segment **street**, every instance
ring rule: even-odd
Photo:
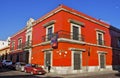
[[[13,70],[5,69],[0,69],[0,78],[120,78],[120,73],[118,72],[109,71],[107,72],[108,71],[98,72],[91,72],[87,73],[73,74],[65,74],[61,75],[61,74],[48,73],[44,75],[32,75],[29,73],[22,72]]]

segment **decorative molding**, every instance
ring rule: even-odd
[[[46,49],[42,49],[42,52],[51,51],[54,49],[52,48],[48,48]]]
[[[94,29],[99,32],[106,33],[106,32],[100,29]]]
[[[87,43],[86,41],[87,46],[88,45],[97,47],[108,48],[112,49],[112,47],[108,46],[100,45],[91,43]]]
[[[98,54],[107,54],[109,52],[101,51],[97,51]]]
[[[62,8],[62,10],[70,13],[80,17],[92,22],[98,24],[107,28],[111,28],[107,25],[103,24],[102,23],[92,19],[82,15],[72,11],[68,10],[64,8]],[[107,23],[106,22],[106,24],[107,24]]]
[[[82,41],[78,41],[64,38],[60,38],[59,37],[58,42],[66,42],[76,44],[88,45],[97,47],[106,48],[112,49],[113,48],[109,46],[99,45],[91,43],[89,43]],[[51,41],[45,41],[47,42],[42,42],[38,44],[33,45],[32,47],[42,46],[50,44]]]
[[[11,36],[11,39],[17,35],[25,31],[26,31],[26,27],[24,28],[23,29],[19,31],[15,34]]]
[[[104,24],[103,23],[88,17],[81,14],[79,14],[75,12],[74,12],[62,7],[61,5],[60,7],[59,7],[45,15],[39,19],[34,22],[33,23],[34,27],[37,23],[39,23],[48,18],[61,11],[65,11],[72,14],[77,16],[81,18],[83,18],[87,20],[100,25],[107,28],[111,28],[106,24],[108,23]]]
[[[80,51],[85,52],[86,50],[86,49],[74,48],[69,48],[69,50],[76,51]]]
[[[43,25],[45,27],[49,26],[55,23],[57,21],[54,20],[52,20],[48,22]]]
[[[76,24],[80,26],[84,26],[85,24],[79,21],[73,19],[69,19],[68,22]]]
[[[59,38],[58,41],[61,42],[66,42],[78,44],[85,44],[85,42],[84,41],[80,41],[74,40],[63,38]]]

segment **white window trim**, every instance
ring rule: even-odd
[[[46,53],[49,53],[47,52],[51,53],[51,60],[50,58],[51,62],[51,66],[53,66],[53,52],[51,51],[45,51],[44,54],[44,68],[46,64]]]
[[[104,33],[99,31],[98,30],[96,36],[97,34],[97,45],[99,45],[98,40],[98,34],[102,34],[102,41],[104,41]],[[103,45],[106,45],[104,44],[106,43],[102,42]]]
[[[73,35],[72,37],[73,33],[73,26],[78,27],[79,35],[79,39],[80,41],[81,30],[81,26],[73,23],[71,23],[71,39],[73,39]]]
[[[21,46],[22,44],[22,38],[18,38],[18,47],[20,43],[19,42],[21,39]],[[20,49],[22,48],[17,48]]]
[[[72,61],[71,63],[72,67],[71,65],[72,69],[72,70],[76,71],[80,71],[78,70],[74,70],[74,54],[75,52],[79,52],[80,53],[80,57],[81,63],[80,62],[81,66],[80,64],[81,68],[80,70],[82,70],[82,51],[81,50],[79,51],[71,51],[72,53],[72,59],[71,57]]]
[[[47,41],[48,30],[51,26],[52,28],[52,33],[54,33],[54,24],[47,26],[46,29],[46,40],[44,41]]]
[[[107,52],[101,51],[97,51],[98,55],[99,68],[99,69],[103,69],[104,68],[100,68],[100,55],[103,54],[104,54],[105,62],[104,66],[105,64],[105,69],[106,67],[106,56]]]
[[[12,50],[15,50],[15,41],[13,41],[12,44]]]

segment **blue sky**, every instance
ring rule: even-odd
[[[32,17],[33,18],[36,20],[57,7],[58,7],[59,4],[63,4],[74,9],[84,13],[95,18],[100,19],[101,19],[114,26],[118,28],[120,28],[120,0],[0,0],[0,40],[6,40],[7,38],[7,37],[11,36],[20,30],[25,27],[27,20]]]

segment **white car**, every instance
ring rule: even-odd
[[[24,66],[27,64],[23,62],[17,62],[15,65],[15,69],[19,71],[24,71]]]
[[[2,61],[2,65],[7,67],[8,66],[12,65],[12,61],[4,60]]]

